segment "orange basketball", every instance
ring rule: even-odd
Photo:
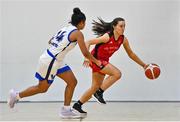
[[[148,66],[145,70],[145,73],[146,77],[152,80],[158,78],[160,74],[160,67],[156,64],[150,63],[152,64],[148,64]]]

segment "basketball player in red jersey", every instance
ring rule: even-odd
[[[91,62],[87,59],[85,59],[84,64],[87,68],[89,65],[92,69],[92,85],[83,95],[73,106],[73,108],[77,111],[81,113],[87,113],[81,109],[81,106],[90,99],[92,95],[96,98],[97,101],[103,104],[107,104],[106,103],[103,98],[103,92],[106,90],[113,84],[121,78],[121,74],[120,70],[110,63],[109,62],[109,58],[119,49],[121,45],[123,45],[125,50],[130,58],[138,64],[143,68],[145,68],[148,66],[131,50],[128,39],[123,35],[125,28],[125,20],[122,18],[116,18],[110,23],[108,23],[99,18],[100,22],[93,21],[93,30],[96,35],[98,35],[98,38],[92,39],[86,42],[86,45],[89,50],[90,46],[91,45],[95,45],[95,47],[92,51],[91,54],[102,62],[103,66],[103,67],[99,68],[95,63]],[[106,74],[107,75],[109,76],[105,79],[104,80]]]

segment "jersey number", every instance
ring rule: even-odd
[[[56,36],[56,40],[59,42],[63,40],[64,34],[65,33],[67,32],[65,31],[59,31]]]
[[[51,45],[55,46],[57,48],[58,47],[58,43],[63,40],[64,34],[65,33],[67,32],[65,31],[59,31],[55,37],[52,38],[56,38],[52,40],[55,40],[51,42]]]

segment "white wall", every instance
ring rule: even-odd
[[[0,93],[0,101],[6,101],[9,89],[14,88],[20,91],[30,86],[38,83],[34,76],[38,59],[47,46],[47,42],[56,31],[68,23],[74,7],[79,7],[85,13],[87,18],[86,27],[83,31],[85,38],[88,39],[95,37],[91,30],[91,23],[93,19],[97,20],[97,17],[102,17],[105,21],[110,21],[116,17],[122,17],[126,19],[126,30],[125,34],[129,40],[132,48],[137,55],[144,61],[148,63],[154,62],[160,65],[162,71],[161,75],[157,80],[151,81],[147,79],[144,75],[143,69],[127,57],[123,47],[111,58],[111,63],[118,67],[121,71],[123,75],[121,79],[105,93],[105,98],[108,100],[113,100],[146,101],[150,100],[155,101],[180,101],[180,62],[180,35],[180,5],[178,0],[169,0],[165,1],[157,0],[134,0],[89,0],[85,1],[81,0],[65,0],[61,1],[55,0],[3,0],[2,3],[2,16],[1,14],[2,28],[1,49],[2,53],[1,62],[1,73],[2,77],[0,81],[0,85],[2,86]],[[73,100],[77,100],[87,88],[89,88],[91,84],[91,70],[82,67],[83,57],[77,45],[77,47],[67,55],[66,60],[73,70],[78,80],[78,84],[74,94]],[[64,82],[57,77],[47,94],[32,96],[23,100],[42,101],[52,101],[63,100]]]
[[[2,32],[2,27],[1,29],[2,25],[1,19],[0,20],[0,100],[2,100],[2,77],[1,79],[2,70],[1,65],[2,65],[1,61],[2,63],[2,56],[1,58],[2,50],[1,52],[2,48],[2,45],[1,40],[2,40],[1,36]],[[0,1],[0,18],[3,18],[2,17],[1,13],[3,12],[1,12],[2,8],[1,3]]]

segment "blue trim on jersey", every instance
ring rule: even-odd
[[[68,35],[68,41],[71,42],[72,42],[70,39],[70,34],[76,30],[78,29],[73,29]]]
[[[54,80],[48,80],[48,84],[52,84]]]
[[[46,80],[46,79],[41,76],[38,72],[36,72],[35,77],[40,81]],[[49,84],[53,83],[53,80],[47,80],[48,83]]]
[[[40,74],[36,72],[35,77],[40,81],[45,80],[45,78],[43,78]]]
[[[54,59],[56,59],[56,57],[48,50],[50,49],[47,49],[47,53]]]
[[[68,66],[65,66],[65,67],[58,69],[57,74],[60,74],[70,70],[72,69]]]
[[[55,59],[56,58],[53,58],[49,65],[45,79],[49,80],[48,79],[50,75],[51,71],[51,70],[53,66]],[[53,77],[51,76],[52,79],[54,79],[54,75]]]
[[[69,43],[66,47],[65,46],[61,52],[65,50],[71,43],[70,41]]]

